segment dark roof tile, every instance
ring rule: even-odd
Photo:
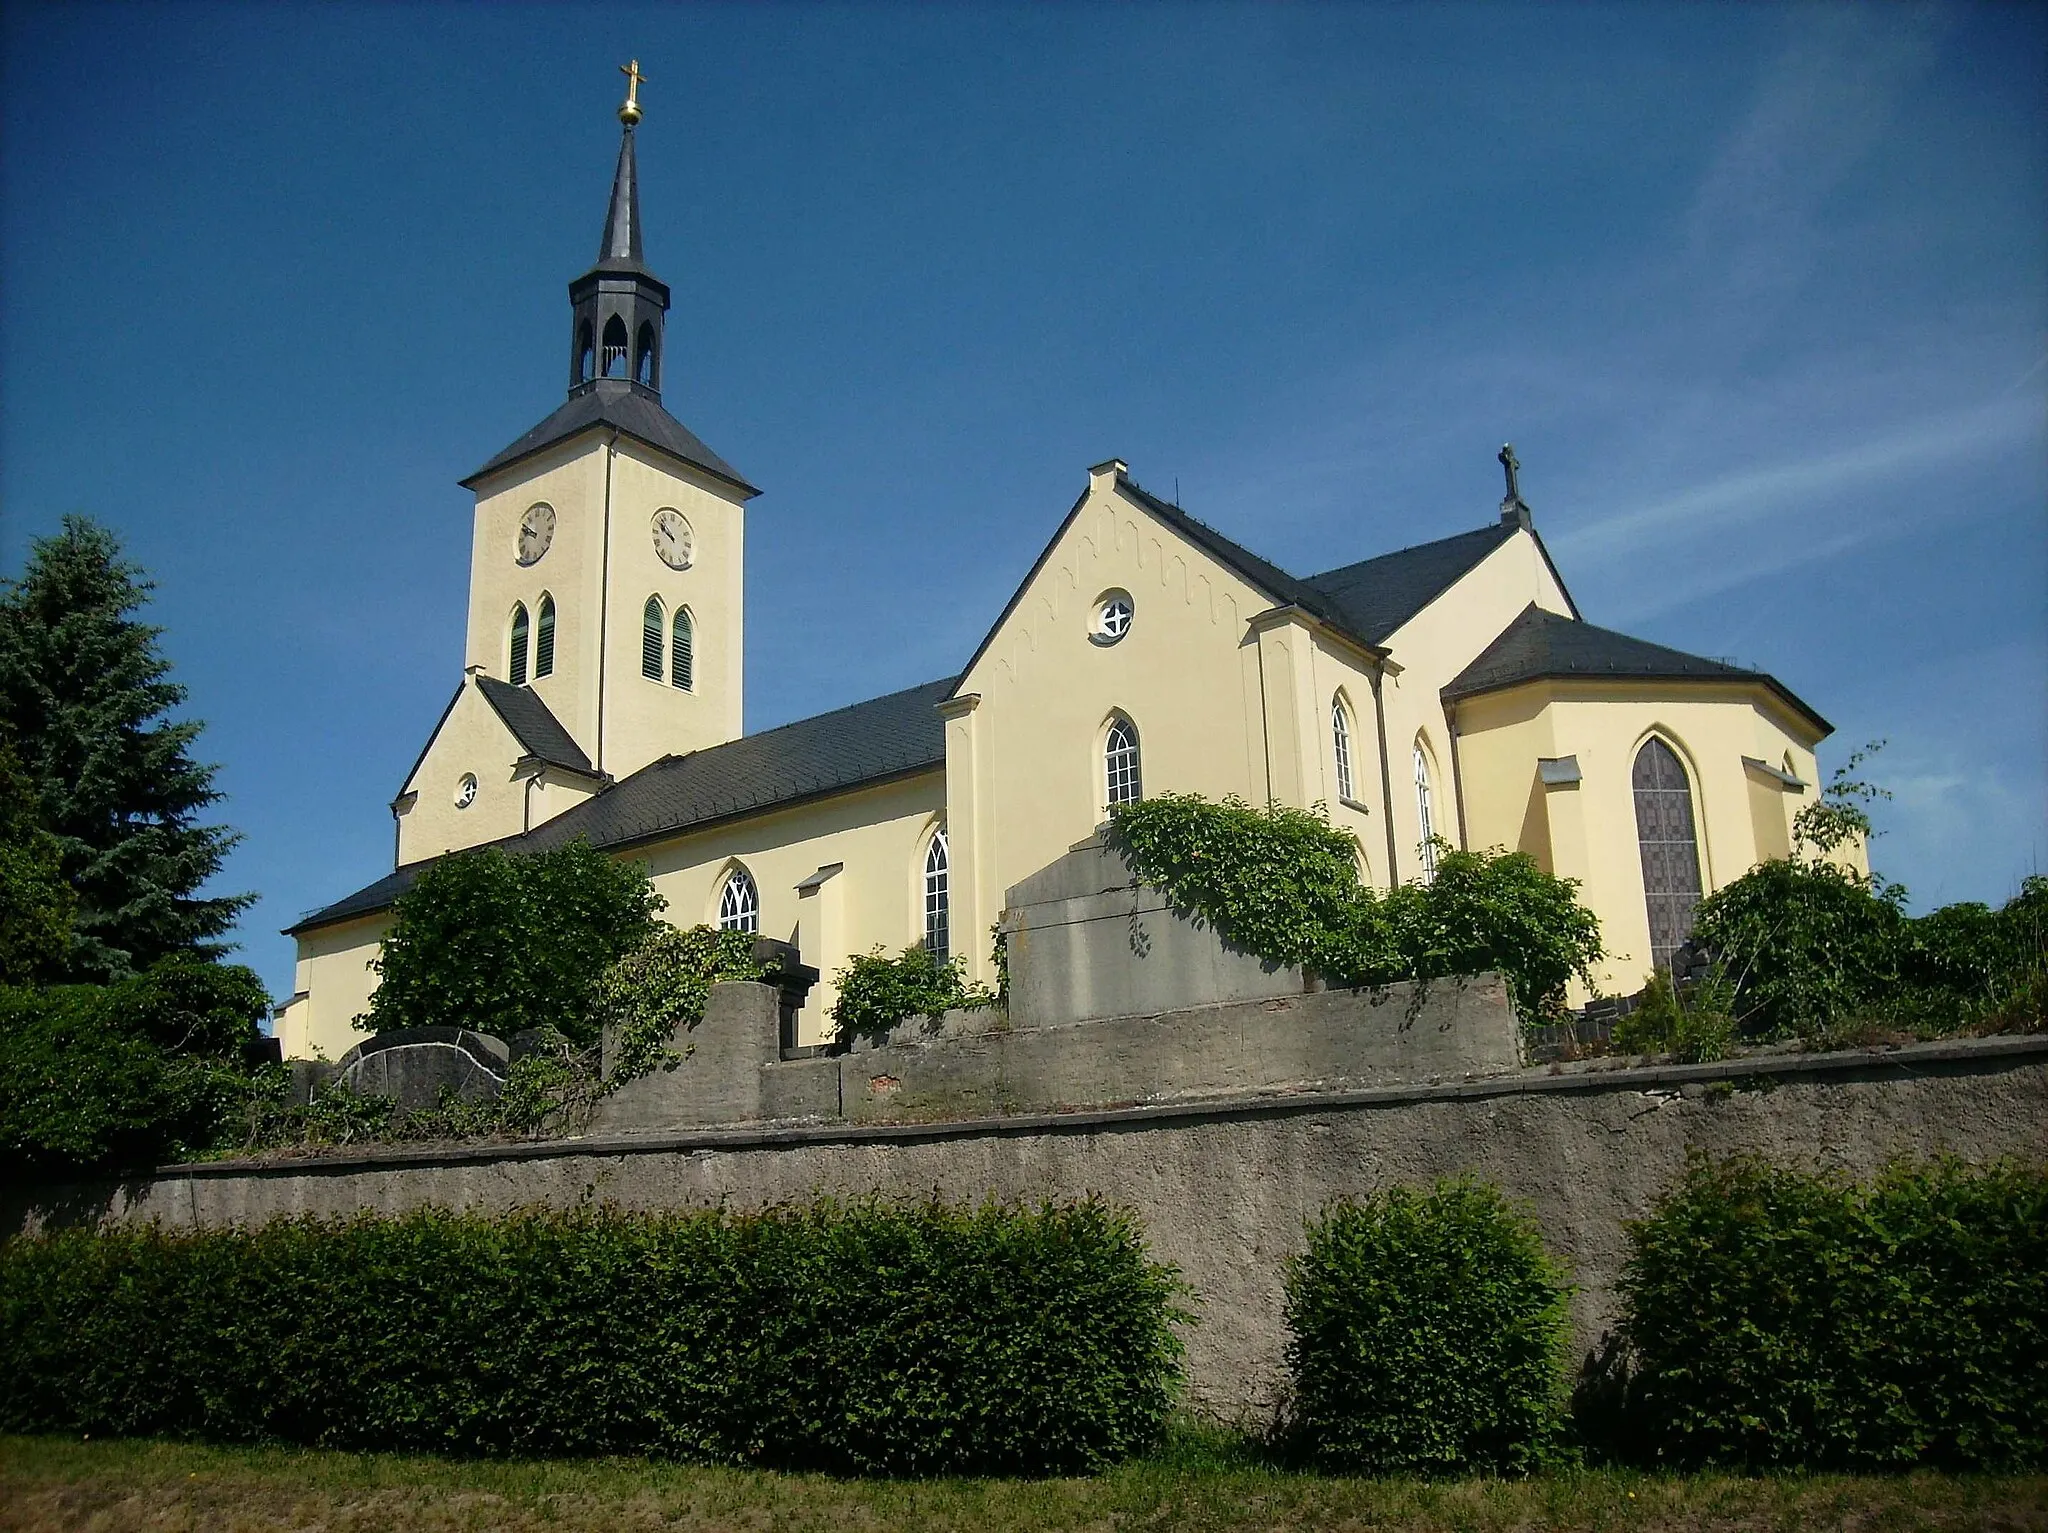
[[[1308,577],[1304,582],[1349,630],[1372,645],[1383,645],[1395,632],[1517,532],[1517,526],[1497,522],[1486,527],[1404,549]]]
[[[588,756],[532,689],[480,674],[475,679],[480,692],[528,754],[545,763],[588,774],[593,770]]]
[[[944,725],[935,708],[958,678],[946,678],[685,755],[662,758],[535,829],[494,844],[515,851],[547,849],[583,836],[600,848],[622,847],[766,809],[944,766]],[[385,909],[432,860],[407,865],[286,929],[288,935]]]
[[[602,378],[583,391],[572,395],[562,406],[460,483],[471,488],[494,471],[540,452],[593,427],[608,426],[709,473],[751,495],[760,493],[649,394],[632,383]]]
[[[1538,679],[1625,677],[1631,679],[1681,681],[1717,680],[1761,683],[1826,734],[1833,726],[1770,675],[1685,653],[1548,611],[1531,603],[1461,674],[1441,690],[1448,702]]]

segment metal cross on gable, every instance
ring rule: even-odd
[[[1504,444],[1496,458],[1503,466],[1506,478],[1506,502],[1512,503],[1520,500],[1518,482],[1519,461],[1515,454],[1512,444]]]

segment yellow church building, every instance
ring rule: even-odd
[[[1603,986],[1629,992],[1684,939],[1698,899],[1790,846],[1791,818],[1812,786],[1827,722],[1772,676],[1662,647],[1584,622],[1521,497],[1511,449],[1500,512],[1469,531],[1298,578],[1137,485],[1121,461],[1102,462],[959,674],[752,735],[742,734],[745,521],[755,488],[661,405],[668,290],[644,264],[635,159],[636,98],[630,93],[598,263],[570,285],[569,394],[561,407],[461,482],[476,495],[463,677],[396,797],[394,871],[297,923],[296,991],[276,1020],[285,1055],[338,1057],[355,1043],[394,901],[433,859],[463,848],[543,849],[576,839],[645,864],[673,922],[716,924],[791,940],[823,975],[799,1018],[799,1045],[829,1037],[834,973],[854,953],[924,942],[992,979],[989,938],[1009,888],[1089,836],[1111,805],[1164,789],[1326,809],[1356,841],[1364,877],[1380,887],[1432,875],[1433,843],[1523,849],[1556,874],[1580,880],[1611,954]]]

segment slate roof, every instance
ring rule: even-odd
[[[593,767],[587,755],[535,691],[481,674],[475,678],[479,691],[530,756],[546,763],[589,774]]]
[[[1832,725],[1770,675],[1685,653],[1544,610],[1531,603],[1461,674],[1441,690],[1445,702],[1539,679],[1626,677],[1632,679],[1679,681],[1739,681],[1763,685],[1825,733],[1832,733]]]
[[[958,680],[949,677],[685,755],[664,757],[533,830],[493,844],[511,851],[543,850],[583,837],[599,848],[623,847],[767,809],[944,766],[944,725],[935,708]],[[403,867],[285,929],[290,935],[387,908],[433,859]]]
[[[720,478],[751,496],[760,492],[672,415],[647,390],[622,380],[600,379],[586,389],[574,394],[559,408],[460,483],[470,489],[488,474],[542,451],[593,427],[607,426]]]
[[[1397,551],[1308,577],[1304,584],[1336,614],[1337,620],[1357,637],[1376,647],[1382,645],[1403,625],[1520,530],[1513,524],[1499,522],[1482,528]]]

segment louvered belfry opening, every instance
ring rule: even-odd
[[[554,650],[556,619],[555,603],[551,595],[544,594],[539,605],[535,635],[533,675],[536,680],[551,675],[554,667]]]
[[[675,614],[672,630],[671,663],[671,681],[676,688],[687,691],[692,690],[694,682],[694,653],[692,620],[687,610],[679,608]]]
[[[643,615],[642,673],[646,678],[661,681],[664,674],[664,616],[661,602],[657,596],[650,596],[645,604]]]
[[[528,679],[529,615],[524,603],[517,603],[513,610],[510,626],[508,677],[513,686],[523,685]]]
[[[627,377],[628,338],[625,323],[615,314],[608,319],[604,328],[601,365],[602,377],[623,379]]]
[[[1639,750],[1631,773],[1654,968],[1668,969],[1674,952],[1691,934],[1693,916],[1701,897],[1701,871],[1691,793],[1687,774],[1676,753],[1663,740],[1652,737]]]

